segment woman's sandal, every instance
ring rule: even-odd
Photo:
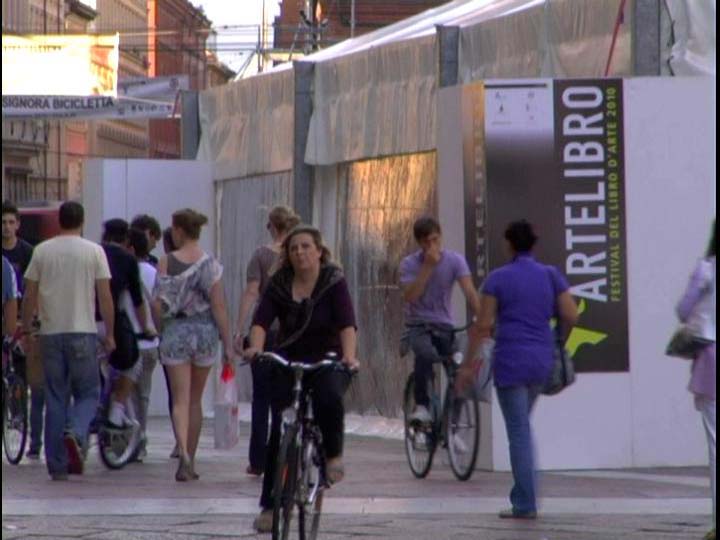
[[[332,486],[340,482],[344,479],[345,475],[345,469],[343,464],[341,460],[332,460],[328,462],[326,471],[328,483]]]

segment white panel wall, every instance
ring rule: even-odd
[[[137,214],[146,213],[155,217],[163,228],[170,226],[172,213],[179,209],[190,207],[206,215],[210,221],[202,232],[201,245],[208,253],[213,253],[215,244],[215,197],[210,164],[196,161],[160,160],[92,159],[88,161],[83,186],[83,201],[86,211],[85,237],[94,241],[99,241],[102,233],[102,222],[112,218],[122,218],[129,221]],[[159,365],[154,374],[149,415],[167,415],[167,392],[162,370]],[[204,397],[204,410],[206,415],[212,414],[213,406],[215,373],[212,373]],[[154,252],[158,257],[163,252],[160,244]]]
[[[716,101],[715,78],[643,78],[628,81],[625,85],[627,198],[628,204],[628,257],[633,429],[633,464],[637,466],[705,464],[707,460],[706,447],[698,413],[694,409],[691,396],[686,390],[689,377],[689,365],[681,360],[664,357],[664,348],[675,326],[674,306],[685,286],[695,262],[706,250],[711,223],[716,211]]]
[[[664,356],[664,348],[675,326],[674,307],[696,259],[704,252],[716,207],[715,128],[715,79],[645,78],[625,80],[626,211],[627,215],[630,341],[630,374],[580,374],[576,384],[558,397],[540,397],[533,419],[540,469],[578,469],[702,465],[707,463],[707,451],[698,413],[694,410],[692,396],[686,391],[690,364]],[[445,229],[458,237],[446,238],[448,246],[462,251],[465,231],[458,227],[458,196],[462,195],[461,121],[454,100],[460,101],[458,89],[442,89],[439,98],[438,171],[440,214]],[[508,442],[497,400],[493,401],[491,427],[484,426],[483,436],[492,438],[492,467],[496,470],[509,470]]]

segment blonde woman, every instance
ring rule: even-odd
[[[198,476],[195,471],[195,460],[202,424],[202,397],[209,373],[216,359],[220,340],[223,346],[223,362],[233,362],[232,347],[222,281],[222,268],[218,261],[204,252],[199,244],[201,228],[208,222],[205,216],[191,209],[183,209],[172,215],[172,234],[177,250],[162,257],[158,264],[158,275],[153,296],[155,312],[162,329],[160,351],[161,363],[168,369],[173,403],[172,416],[179,452],[179,464],[175,477],[177,481],[196,480]]]
[[[248,265],[246,273],[246,284],[241,299],[234,343],[237,352],[241,353],[245,346],[245,331],[248,318],[255,309],[261,296],[265,291],[269,283],[271,274],[280,256],[283,242],[290,231],[300,223],[300,219],[291,208],[283,206],[276,206],[270,211],[266,227],[272,239],[271,243],[258,247],[255,251]],[[270,386],[268,366],[256,364],[252,366],[253,395],[252,402],[252,421],[249,451],[249,464],[246,470],[248,475],[259,477],[264,473],[268,438],[268,419],[270,412]],[[265,347],[272,348],[274,331],[267,336]]]

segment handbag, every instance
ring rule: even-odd
[[[694,335],[693,331],[687,324],[681,324],[672,337],[666,348],[666,355],[690,360],[696,359],[699,353],[715,341],[699,336]]]
[[[554,360],[552,370],[549,377],[542,389],[543,395],[555,395],[574,383],[576,378],[574,363],[570,354],[566,349],[559,322],[559,316],[556,315],[558,323],[553,330],[554,336]],[[556,298],[554,282],[548,268],[548,275],[553,293],[555,299]]]
[[[554,329],[555,338],[554,349],[554,361],[551,373],[542,390],[543,395],[555,395],[574,383],[576,378],[574,363],[569,353],[565,347],[559,326]]]
[[[130,369],[135,365],[139,358],[139,349],[136,336],[130,320],[126,312],[121,310],[116,312],[114,328],[114,338],[116,347],[110,354],[108,360],[111,366],[118,371],[125,371]]]

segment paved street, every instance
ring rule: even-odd
[[[478,472],[469,483],[456,483],[443,459],[438,459],[431,475],[425,482],[411,479],[401,442],[351,436],[347,446],[348,479],[329,493],[321,538],[337,540],[347,538],[417,540],[472,539],[497,540],[687,540],[703,538],[709,518],[708,481],[702,469],[675,469],[557,473],[542,474],[542,517],[535,523],[514,523],[495,518],[497,511],[507,506],[506,496],[510,483],[509,474]],[[60,483],[49,481],[43,462],[23,462],[18,468],[2,463],[2,539],[22,539],[78,538],[104,540],[200,540],[220,538],[262,539],[251,531],[261,482],[245,477],[247,426],[243,426],[242,443],[231,451],[214,451],[211,422],[205,427],[197,467],[201,480],[181,485],[173,480],[175,463],[167,457],[172,448],[172,435],[165,419],[153,419],[151,426],[150,454],[144,463],[132,465],[121,471],[109,471],[102,466],[93,447],[85,475]]]

